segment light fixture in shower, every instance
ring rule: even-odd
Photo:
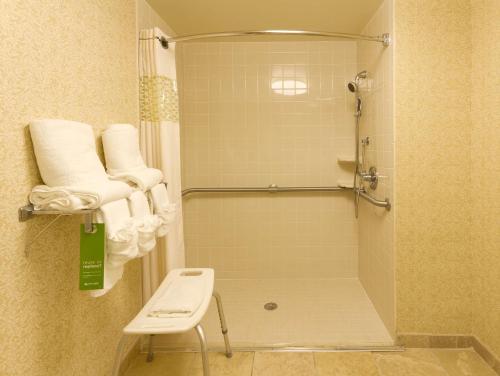
[[[308,90],[307,83],[304,81],[293,79],[277,79],[272,81],[271,86],[274,93],[287,96],[292,96],[305,94]]]

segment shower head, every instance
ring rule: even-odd
[[[356,93],[358,90],[358,83],[360,79],[366,79],[367,77],[367,71],[365,70],[360,72],[355,76],[355,77],[354,81],[352,81],[348,82],[347,87],[352,93]]]
[[[356,93],[358,89],[358,86],[356,82],[352,81],[350,81],[349,83],[348,81],[347,87],[352,93]]]

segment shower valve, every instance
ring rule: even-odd
[[[378,176],[376,167],[373,166],[369,168],[368,172],[364,171],[359,172],[360,178],[361,176],[362,181],[368,182],[371,189],[374,190],[377,188],[378,182]]]

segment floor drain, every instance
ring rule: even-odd
[[[274,302],[269,302],[265,304],[264,307],[265,310],[270,310],[268,311],[276,310],[278,308],[278,304]]]

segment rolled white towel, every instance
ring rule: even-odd
[[[153,204],[154,212],[159,217],[161,221],[161,225],[157,232],[157,236],[161,237],[166,235],[170,229],[170,225],[174,222],[177,213],[177,205],[174,203],[170,203],[170,202],[165,184],[161,183],[151,188],[150,193],[152,200]]]
[[[105,224],[107,241],[106,244],[106,251],[108,258],[109,265],[116,266],[123,265],[128,261],[138,256],[138,233],[133,219],[130,215],[128,204],[126,199],[116,200],[100,207],[100,213]]]
[[[163,175],[160,170],[147,167],[141,155],[139,147],[139,138],[137,129],[130,124],[112,124],[103,132],[102,139],[105,154],[107,171],[110,176],[114,179],[130,182],[138,186],[139,189],[146,191],[163,180]]]
[[[102,205],[97,213],[97,222],[105,224],[106,240],[104,270],[104,285],[103,289],[89,291],[89,294],[94,297],[98,297],[107,293],[122,277],[125,263],[138,256],[138,233],[134,221],[130,216],[127,199],[122,199]]]
[[[50,187],[46,185],[39,185],[34,187],[29,196],[29,200],[37,210],[59,210],[63,211],[68,210],[95,209],[109,202],[121,199],[127,197],[133,192],[132,188],[123,182],[107,180],[98,184],[86,186],[86,185],[75,187],[70,186],[66,187],[62,186]]]
[[[188,276],[174,279],[165,292],[155,303],[148,314],[149,317],[170,318],[190,317],[195,313],[201,304],[204,296],[204,279],[195,277],[186,277]]]
[[[138,232],[138,257],[142,257],[154,248],[156,244],[156,233],[161,224],[161,222],[158,216],[151,213],[148,201],[143,191],[134,191],[128,199],[128,204]]]
[[[95,139],[91,125],[72,121],[55,119],[32,120],[29,127],[39,171],[45,184],[51,187],[74,187],[83,186],[87,187],[107,181],[108,179],[103,166],[96,152]]]
[[[124,270],[124,266],[122,265],[118,266],[114,266],[110,265],[107,261],[107,257],[105,257],[104,270],[104,274],[103,289],[93,290],[89,290],[88,294],[92,297],[99,297],[104,295],[111,290],[118,281],[122,278]]]

